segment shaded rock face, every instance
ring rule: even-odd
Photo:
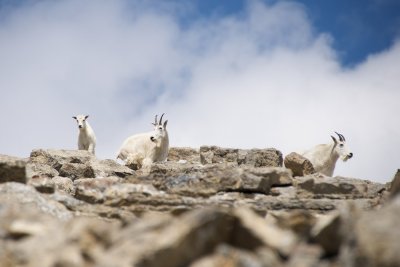
[[[23,160],[15,157],[0,155],[0,183],[10,182],[15,181],[13,182],[18,182],[25,183],[26,181],[26,161]]]
[[[302,161],[302,176],[293,178],[293,169],[282,167],[282,154],[274,149],[261,149],[243,150],[204,146],[199,150],[188,148],[171,148],[168,161],[151,165],[150,169],[134,171],[112,160],[99,160],[86,151],[52,150],[35,150],[27,160],[5,156],[1,158],[0,209],[0,266],[172,266],[374,266],[399,266],[398,226],[399,200],[395,193],[397,175],[391,185],[392,198],[388,197],[388,186],[359,179],[309,174]]]

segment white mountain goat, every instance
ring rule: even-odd
[[[78,115],[73,117],[77,122],[79,130],[78,141],[78,149],[81,150],[86,150],[92,153],[93,154],[95,154],[96,138],[93,130],[87,121],[88,115]]]
[[[341,134],[334,132],[339,136],[339,141],[332,135],[333,143],[319,145],[301,154],[306,158],[312,163],[316,171],[328,176],[332,176],[335,168],[336,163],[339,157],[344,161],[344,162],[353,157],[353,153],[349,149],[346,144],[345,137]]]
[[[167,159],[169,148],[169,140],[168,133],[166,128],[168,120],[166,120],[163,124],[162,121],[164,115],[163,113],[159,121],[157,121],[157,114],[155,117],[155,121],[156,122],[152,123],[155,127],[153,131],[134,135],[126,139],[123,143],[120,149],[119,153],[117,157],[118,158],[126,162],[126,164],[131,164],[136,165],[137,168],[146,167],[150,166],[154,162],[159,162],[164,161]]]

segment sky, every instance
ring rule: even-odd
[[[131,135],[152,130],[152,124],[155,114],[167,113],[170,146],[187,146],[197,148],[204,145],[238,148],[276,148],[284,154],[308,149],[318,144],[330,142],[335,130],[344,135],[354,156],[350,161],[337,163],[335,175],[387,182],[391,180],[400,165],[398,153],[400,146],[399,104],[400,94],[400,2],[396,0],[341,1],[205,0],[186,1],[180,0],[86,0],[37,1],[33,0],[0,0],[0,154],[28,157],[32,149],[77,149],[78,128],[72,116],[86,113],[97,137],[96,155],[100,158],[114,158],[124,140]]]

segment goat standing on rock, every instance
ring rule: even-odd
[[[312,149],[301,154],[310,161],[316,171],[328,176],[332,176],[335,168],[336,163],[339,158],[340,157],[344,162],[353,157],[353,153],[347,148],[345,137],[341,134],[334,132],[339,136],[339,141],[332,135],[333,143],[317,145]]]
[[[73,117],[73,118],[77,121],[79,130],[78,143],[78,149],[81,150],[86,150],[93,154],[94,155],[95,154],[96,138],[93,130],[87,121],[88,115],[78,115]]]
[[[130,165],[134,165],[138,168],[150,166],[152,162],[159,162],[164,161],[167,159],[169,147],[169,140],[168,133],[166,129],[168,119],[163,124],[162,121],[164,115],[163,113],[159,121],[157,121],[157,114],[155,117],[155,121],[156,122],[152,123],[155,127],[153,131],[145,133],[137,134],[130,137],[125,140],[122,145],[117,158],[124,160],[126,164]]]

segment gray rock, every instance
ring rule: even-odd
[[[90,168],[93,170],[94,176],[95,177],[108,177],[110,176],[125,177],[129,175],[133,175],[135,172],[131,169],[125,166],[119,164],[115,161],[113,160],[108,159],[104,160],[92,160],[89,164]]]
[[[187,195],[197,195],[208,196],[223,191],[254,192],[268,194],[270,190],[271,186],[284,185],[289,185],[293,182],[289,171],[283,168],[254,168],[245,166],[241,168],[231,164],[209,164],[202,166],[190,164],[167,163],[155,164],[152,166],[150,175],[141,179],[152,183],[158,189],[166,192]]]
[[[95,178],[95,174],[93,169],[89,166],[87,164],[75,163],[64,163],[59,170],[59,175],[63,177],[67,177],[73,180],[81,178]]]
[[[54,193],[55,189],[55,184],[53,180],[51,178],[39,176],[34,176],[29,180],[28,184],[34,187],[35,187],[36,190],[42,193],[46,193],[49,194]]]
[[[29,162],[26,167],[27,171],[27,176],[29,179],[35,176],[43,177],[47,177],[51,178],[59,175],[58,171],[50,166],[45,164],[39,163],[35,163]]]
[[[335,212],[328,214],[319,216],[319,217],[311,232],[312,239],[316,242],[321,245],[324,250],[326,255],[336,255],[339,251],[343,239],[341,231],[342,223],[342,219],[339,212]]]
[[[55,186],[55,189],[61,191],[62,191],[68,194],[73,195],[75,194],[75,188],[73,182],[70,178],[65,177],[61,177],[57,176],[58,177],[53,177],[52,180]]]
[[[111,247],[99,266],[138,266],[155,267],[161,266],[165,267],[186,266],[196,259],[211,252],[216,246],[229,240],[234,226],[235,217],[228,213],[216,210],[207,209],[205,210],[198,210],[184,214],[176,219],[164,218],[152,218],[151,224],[136,225],[132,225],[132,228],[127,228],[121,233],[122,239],[117,241],[117,246]]]
[[[296,180],[297,181],[296,185],[298,189],[303,191],[298,193],[310,194],[312,197],[319,198],[323,197],[334,198],[346,198],[347,196],[355,198],[362,198],[366,194],[368,190],[368,186],[367,182],[363,180],[346,178],[338,177],[329,177],[321,175],[311,175],[309,176],[301,177],[297,177]]]
[[[390,184],[390,196],[393,197],[397,196],[400,192],[400,169],[398,169],[395,175]]]
[[[104,178],[98,178],[92,179],[90,178],[78,179],[74,181],[74,185],[76,189],[75,192],[75,198],[91,203],[102,203],[104,200],[104,191],[108,188],[113,185],[121,182],[121,178],[117,177],[108,177]]]
[[[168,157],[168,161],[180,162],[185,163],[200,163],[200,154],[198,149],[195,149],[187,147],[171,147],[169,150]]]
[[[315,173],[314,167],[310,161],[302,156],[294,152],[292,152],[285,157],[284,162],[285,167],[291,170],[293,174],[293,176],[303,176]]]
[[[63,165],[68,163],[83,164],[87,163],[96,158],[90,152],[83,150],[45,150],[40,149],[31,151],[30,160],[33,163],[39,163],[47,165],[59,171]]]
[[[8,156],[4,155],[0,155],[0,183],[11,182],[15,182],[26,183],[27,179],[26,174],[26,161],[22,159],[15,157]]]
[[[354,262],[348,262],[354,266],[363,266],[367,267],[378,266],[400,266],[400,228],[398,227],[400,224],[400,197],[396,197],[386,206],[379,210],[373,211],[363,214],[359,220],[357,220],[355,227],[356,242],[357,246],[355,249]]]
[[[255,149],[247,150],[239,149],[223,148],[215,146],[200,146],[200,160],[202,164],[225,163],[235,163],[239,165],[247,165],[255,167],[282,167],[282,153],[277,150],[272,148],[266,149]]]
[[[12,182],[8,182],[10,183],[0,184],[0,201],[1,205],[6,207],[9,206],[17,213],[23,213],[23,210],[34,210],[43,214],[47,214],[52,216],[60,220],[68,220],[72,218],[71,212],[67,210],[64,206],[57,202],[52,200],[48,197],[37,192],[34,187],[28,185]]]

